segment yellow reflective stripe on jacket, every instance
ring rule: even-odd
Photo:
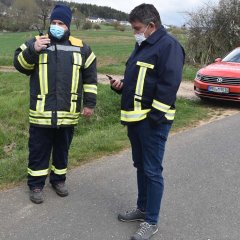
[[[57,111],[57,117],[60,118],[73,118],[77,120],[79,119],[80,113],[81,112],[76,113],[72,113],[63,111]]]
[[[58,169],[54,166],[52,165],[51,169],[54,173],[58,175],[62,175],[67,173],[67,168],[63,169]]]
[[[89,67],[92,63],[96,57],[94,53],[92,52],[88,58],[87,59],[85,63],[84,69],[85,67],[85,69]]]
[[[152,107],[154,107],[154,108],[163,112],[167,113],[171,106],[167,105],[156,100],[153,100]]]
[[[150,112],[150,109],[145,109],[147,110],[141,110],[131,111],[127,111],[121,110],[121,121],[129,122],[133,122],[142,120],[146,118],[147,117],[147,113]]]
[[[138,61],[137,60],[137,65],[141,66],[142,67],[153,69],[154,69],[154,65],[142,62]]]
[[[94,84],[84,84],[83,86],[84,92],[88,92],[92,93],[97,94],[97,86]]]
[[[72,78],[72,82],[71,93],[77,93],[79,81],[79,78],[80,68],[82,64],[82,57],[80,53],[73,53],[73,61],[74,61],[73,65]]]
[[[29,122],[33,124],[42,125],[49,125],[49,127],[52,123],[51,124],[51,119],[40,119],[34,118],[30,116],[29,117]]]
[[[30,109],[29,112],[30,116],[32,117],[47,118],[51,118],[52,116],[52,111],[38,112]],[[72,113],[63,111],[57,111],[57,117],[62,118],[71,118],[78,119],[80,115],[80,112],[76,113]]]
[[[64,119],[58,119],[57,124],[58,125],[73,125],[78,124],[78,120],[80,119],[66,119],[62,118]]]
[[[76,111],[77,103],[78,95],[74,94],[72,94],[71,97],[71,102],[70,113],[75,113]]]
[[[30,169],[29,167],[28,170],[28,174],[32,176],[44,176],[48,175],[48,171],[50,170],[47,169],[35,171]]]
[[[35,111],[30,109],[29,112],[30,116],[34,117],[47,118],[51,118],[52,116],[52,111],[48,111],[42,112]]]
[[[48,76],[47,71],[48,73],[48,67],[47,63],[48,59],[48,55],[46,54],[40,54],[39,57],[39,73],[40,89],[41,95],[44,95],[48,93]]]
[[[39,112],[44,112],[45,101],[46,99],[46,95],[39,95],[37,96],[38,98],[36,106],[36,111]]]
[[[145,82],[146,73],[148,68],[153,69],[154,67],[155,66],[147,63],[146,63],[138,61],[137,64],[140,68],[137,81],[135,92],[134,105],[134,109],[137,110],[141,110],[141,102],[135,100],[137,99],[141,100],[142,94],[143,96],[144,80]]]
[[[23,52],[21,52],[18,56],[18,61],[23,68],[27,70],[33,70],[34,68],[34,64],[31,64],[27,63],[23,56]]]
[[[25,44],[22,44],[20,47],[23,52],[27,47]]]
[[[168,110],[168,111],[165,115],[165,117],[169,120],[174,120],[176,110],[174,109],[172,110]]]

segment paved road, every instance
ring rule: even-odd
[[[240,114],[239,114],[200,127],[170,136],[165,157],[165,177],[166,189],[162,206],[160,231],[152,240],[240,240],[240,234],[240,138]],[[28,192],[25,185],[6,191],[0,192],[0,240],[7,240],[90,240],[116,240],[127,239],[138,228],[136,223],[122,223],[115,220],[118,211],[135,205],[136,190],[135,185],[135,172],[131,164],[131,155],[129,149],[117,155],[103,158],[70,171],[69,176],[70,195],[66,198],[60,198],[52,190],[48,184],[45,189],[45,203],[40,205],[34,205],[28,199]]]

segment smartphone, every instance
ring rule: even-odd
[[[109,80],[113,80],[113,78],[109,75],[106,74],[106,76],[107,76]]]

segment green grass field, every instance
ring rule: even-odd
[[[29,81],[27,77],[19,73],[0,73],[0,164],[0,188],[10,183],[17,183],[26,177],[26,172],[28,153],[28,116],[29,94]],[[126,128],[121,125],[119,120],[120,108],[120,96],[116,94],[106,85],[99,85],[98,101],[95,116],[89,120],[81,119],[75,133],[74,139],[70,151],[70,166],[74,166],[86,161],[97,158],[101,156],[117,152],[130,146],[126,134]],[[178,99],[177,104],[178,110],[174,124],[173,131],[190,126],[198,121],[207,117],[210,111],[205,106],[200,103],[183,99]]]
[[[131,28],[127,28],[126,31],[122,32],[114,30],[112,26],[102,26],[102,29],[98,30],[79,30],[81,31],[73,30],[72,35],[81,39],[88,44],[89,44],[96,55],[98,60],[98,72],[103,73],[116,74],[123,75],[125,67],[125,63],[134,47],[135,41]],[[14,50],[27,40],[33,37],[39,33],[36,31],[34,32],[12,33],[0,33],[0,65],[8,66],[6,65],[12,65]],[[183,78],[185,80],[193,80],[198,69],[192,66],[185,65],[184,69]],[[184,47],[186,40],[186,36],[182,34],[176,35],[177,37]]]

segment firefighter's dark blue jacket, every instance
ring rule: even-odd
[[[140,121],[148,117],[152,125],[157,125],[161,123],[172,122],[175,114],[175,108],[176,94],[182,78],[182,71],[184,63],[185,54],[183,49],[176,39],[167,33],[163,26],[162,26],[149,37],[139,46],[136,44],[135,48],[127,62],[123,82],[121,106],[121,122],[126,125]]]
[[[47,49],[43,50],[39,53],[35,52],[34,45],[36,38],[30,40],[23,44],[15,51],[14,62],[16,69],[25,74],[30,75],[30,107],[29,120],[31,125],[46,127],[63,127],[76,125],[79,121],[81,102],[83,96],[83,106],[93,108],[96,104],[97,84],[96,57],[89,47],[80,40],[68,35],[59,42],[51,38],[51,44]]]

